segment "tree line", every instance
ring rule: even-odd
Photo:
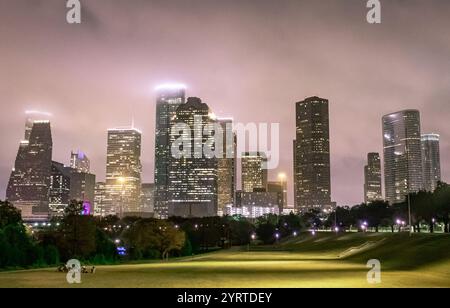
[[[407,226],[409,214],[407,201],[394,205],[381,201],[349,207],[337,207],[332,213],[314,209],[299,215],[292,214],[284,216],[268,215],[252,220],[239,216],[196,218],[187,218],[173,217],[167,220],[149,219],[134,217],[126,217],[122,219],[116,216],[96,217],[82,215],[83,207],[82,202],[72,201],[65,210],[63,218],[55,218],[44,228],[30,228],[23,223],[20,211],[8,202],[0,202],[0,269],[53,266],[74,258],[90,264],[108,264],[132,260],[159,259],[188,256],[230,247],[254,244],[272,244],[286,237],[298,236],[301,232],[328,229],[343,232],[352,228],[361,231],[371,230],[378,232],[380,228],[389,228],[393,233]],[[440,183],[434,192],[420,192],[409,195],[412,226],[415,232],[421,232],[422,225],[427,224],[429,232],[434,232],[436,223],[444,225],[444,232],[448,233],[450,229],[450,184]]]

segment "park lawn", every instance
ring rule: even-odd
[[[450,236],[446,235],[421,235],[411,238],[402,234],[393,235],[387,234],[347,234],[343,235],[319,234],[314,237],[307,235],[292,238],[271,247],[258,247],[235,249],[167,262],[155,262],[144,264],[105,266],[98,267],[95,275],[83,275],[81,285],[67,285],[64,273],[57,273],[55,269],[9,272],[0,273],[0,287],[124,287],[215,288],[221,287],[232,288],[330,287],[334,288],[347,287],[450,287],[450,256],[448,252]],[[378,285],[368,284],[366,278],[367,273],[366,262],[373,258],[379,258],[382,264],[382,283]]]

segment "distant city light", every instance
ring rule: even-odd
[[[26,110],[25,113],[27,115],[34,115],[39,116],[52,117],[52,114],[48,112],[39,111],[35,110]]]
[[[183,84],[171,83],[168,83],[160,85],[155,88],[156,91],[163,90],[175,90],[182,89],[186,90],[187,88],[187,86]]]

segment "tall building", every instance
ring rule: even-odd
[[[84,173],[90,173],[90,161],[86,155],[82,152],[81,151],[73,152],[72,150],[71,154],[70,165],[71,168]]]
[[[201,156],[197,156],[193,153],[187,157],[176,158],[172,157],[169,164],[169,181],[168,189],[169,205],[168,216],[193,217],[205,217],[217,215],[217,158],[206,157],[202,150]],[[203,135],[204,126],[216,122],[211,116],[212,114],[207,104],[203,103],[199,98],[192,97],[187,99],[187,103],[178,107],[176,114],[176,122],[186,124],[190,127],[190,132],[182,132],[191,134],[188,136],[184,136],[189,144],[192,151],[197,148],[202,148],[209,140],[208,136]],[[171,134],[171,143],[181,137],[178,133]]]
[[[6,196],[8,200],[22,211],[22,216],[24,220],[47,219],[49,212],[49,196],[50,182],[52,167],[52,139],[50,122],[47,120],[36,120],[32,121],[27,121],[25,139],[20,144],[14,167],[10,177],[7,189]]]
[[[49,199],[49,204],[50,212],[51,216],[62,216],[66,207],[68,206],[71,199],[70,196],[70,179],[71,175],[70,170],[60,163],[56,162],[52,162],[50,182]]]
[[[278,199],[279,199],[278,203],[280,206],[280,211],[281,213],[283,209],[287,208],[287,181],[283,178],[284,179],[280,179],[280,181],[269,181],[268,183],[268,187],[267,191],[270,193],[275,193],[278,195]]]
[[[403,202],[408,193],[420,191],[423,187],[422,159],[420,114],[418,110],[405,110],[383,116],[382,122],[383,128],[384,152],[385,197],[387,201],[392,204]]]
[[[225,206],[234,203],[234,198],[236,187],[236,148],[237,144],[236,135],[233,131],[232,124],[233,126],[232,119],[217,119],[223,131],[223,157],[217,159],[218,169],[217,181],[218,199],[218,214],[223,216]]]
[[[267,191],[268,170],[266,165],[267,163],[267,159],[265,153],[257,152],[247,152],[243,154],[241,160],[241,171],[242,191],[244,192],[263,191]]]
[[[143,183],[141,189],[141,199],[142,197],[141,211],[144,213],[154,213],[154,202],[155,188],[155,184],[151,183]]]
[[[176,116],[176,112],[179,106],[185,103],[185,86],[181,85],[164,85],[157,88],[156,117],[155,142],[155,206],[154,204],[155,217],[163,219],[168,218],[168,195],[169,173],[168,169],[171,158],[170,134],[172,126],[175,122]]]
[[[105,217],[111,215],[115,215],[115,211],[111,212],[107,212],[105,207],[106,193],[106,183],[104,182],[97,182],[95,185],[94,209],[94,215],[97,216]]]
[[[425,134],[421,136],[422,152],[422,157],[423,179],[423,188],[427,191],[433,192],[437,187],[437,183],[441,181],[440,153],[440,136],[437,134]]]
[[[380,157],[379,153],[369,153],[367,159],[367,164],[364,168],[365,183],[364,186],[364,199],[365,203],[369,203],[383,199],[382,194],[381,164]]]
[[[331,186],[330,163],[330,145],[329,122],[329,100],[317,97],[311,97],[300,102],[296,103],[296,139],[294,142],[294,160],[295,164],[294,168],[295,206],[298,211],[306,211],[312,208],[322,208],[331,206]]]
[[[129,213],[136,213],[140,211],[141,179],[141,163],[140,159],[141,153],[141,132],[134,128],[118,128],[108,130],[107,158],[106,179],[106,198],[104,201],[104,211],[108,213],[115,213],[122,217]]]
[[[95,197],[95,192],[96,176],[90,173],[80,172],[77,170],[69,167],[68,169],[70,174],[70,199],[73,200],[88,202],[92,205],[94,205]]]

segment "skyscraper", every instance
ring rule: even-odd
[[[7,199],[18,208],[22,210],[22,216],[24,220],[46,219],[49,213],[49,194],[52,165],[52,139],[50,123],[48,120],[36,120],[32,121],[27,120],[26,135],[26,139],[21,142],[16,159],[14,168],[11,174],[8,185],[6,195]]]
[[[200,156],[194,154],[178,158],[172,157],[169,162],[169,180],[168,187],[169,207],[168,216],[193,217],[217,216],[217,158],[213,157],[207,157],[203,151]],[[190,128],[190,132],[181,132],[186,135],[171,134],[171,143],[183,136],[186,138],[193,153],[196,148],[203,149],[204,145],[210,140],[203,133],[205,126],[216,121],[210,116],[212,114],[207,104],[203,103],[199,98],[192,97],[187,99],[187,103],[178,107],[176,114],[176,122],[186,124]]]
[[[427,191],[433,192],[437,187],[437,183],[441,180],[440,153],[440,136],[437,134],[425,134],[421,136],[422,152],[423,184],[423,188]]]
[[[217,178],[218,200],[218,214],[224,214],[225,206],[234,203],[234,197],[236,185],[236,136],[233,131],[231,119],[217,119],[223,131],[223,157],[218,158],[218,174]]]
[[[155,142],[155,204],[154,208],[156,217],[163,219],[168,218],[168,195],[167,195],[169,179],[169,173],[168,169],[171,158],[170,137],[171,128],[176,118],[176,112],[179,106],[185,103],[185,86],[181,85],[164,85],[157,88],[156,117]]]
[[[330,163],[329,110],[329,100],[317,97],[311,97],[300,102],[296,103],[296,139],[294,142],[294,184],[295,190],[294,195],[296,208],[300,211],[306,211],[312,208],[322,208],[331,206],[331,186]]]
[[[71,152],[70,167],[80,172],[86,173],[90,173],[90,161],[86,155],[82,152],[80,151],[76,151],[78,152]]]
[[[95,199],[95,192],[96,176],[92,174],[83,172],[79,172],[78,170],[68,167],[70,175],[70,199],[73,200],[88,202],[93,206]]]
[[[147,213],[154,213],[154,205],[155,185],[152,183],[143,183],[141,189],[141,198],[142,202],[141,207],[142,212]]]
[[[70,178],[71,174],[69,169],[64,166],[64,164],[56,162],[52,162],[51,175],[50,180],[49,203],[50,212],[51,216],[62,216],[66,207],[68,206],[71,199],[70,196]]]
[[[102,182],[97,182],[95,186],[94,208],[94,215],[103,217],[116,214],[115,213],[115,211],[111,212],[107,212],[105,207],[106,193],[106,183]]]
[[[141,153],[141,132],[134,128],[117,128],[108,130],[107,160],[106,177],[106,198],[104,201],[104,211],[108,213],[114,212],[120,216],[124,216],[128,213],[136,213],[140,211],[141,177],[141,163],[140,159]]]
[[[266,166],[267,160],[265,153],[257,152],[247,152],[243,154],[241,160],[241,171],[242,191],[245,192],[263,191],[267,191],[268,170]]]
[[[280,177],[280,181],[269,181],[268,184],[268,190],[266,190],[270,193],[277,193],[279,199],[278,203],[280,206],[280,211],[281,213],[283,209],[287,208],[287,182],[285,178],[281,179]]]
[[[423,188],[422,158],[421,143],[421,135],[420,114],[418,110],[405,110],[383,116],[382,122],[383,128],[384,152],[385,196],[387,201],[392,204],[403,202],[408,193],[413,192],[417,192]]]
[[[382,189],[381,168],[381,164],[380,157],[379,153],[369,153],[367,159],[367,164],[364,168],[365,181],[364,188],[364,203],[370,203],[375,201],[382,200]]]

